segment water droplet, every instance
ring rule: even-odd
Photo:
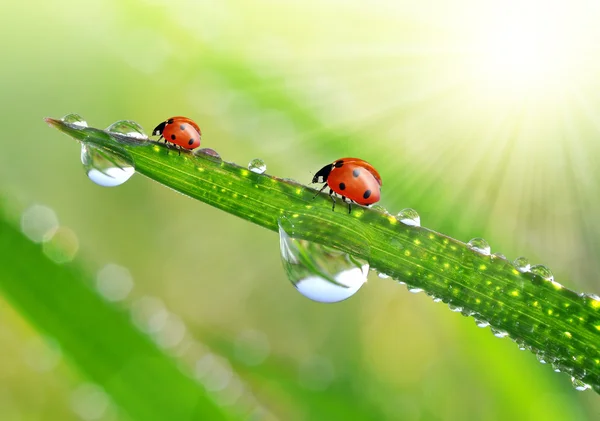
[[[549,268],[543,265],[535,265],[530,267],[530,272],[541,277],[546,280],[551,281],[555,280],[554,279],[553,274]]]
[[[584,391],[590,388],[591,386],[580,380],[575,378],[576,377],[571,377],[571,381],[574,387],[577,391]]]
[[[505,259],[506,261],[506,256],[504,254],[500,253],[495,253],[490,256],[494,259]]]
[[[471,249],[483,255],[490,255],[491,251],[490,245],[482,238],[472,238],[467,244]]]
[[[248,169],[253,172],[258,174],[262,174],[266,171],[267,167],[264,161],[258,158],[254,158],[256,159],[251,160],[248,165]]]
[[[209,148],[200,148],[202,149],[197,149],[192,153],[197,156],[205,157],[215,162],[219,162],[223,161],[219,153],[213,149]]]
[[[523,257],[519,257],[513,261],[513,265],[519,272],[526,273],[524,272],[529,272],[531,268],[531,266],[528,259],[522,256]]]
[[[34,242],[39,243],[52,237],[58,229],[59,225],[58,219],[54,211],[48,207],[40,205],[33,205],[24,212],[21,218],[21,230],[28,238]]]
[[[382,213],[390,215],[386,208],[381,205],[370,205],[369,207],[374,210],[378,211]]]
[[[347,299],[356,293],[366,281],[369,269],[369,264],[345,253],[323,245],[294,237],[294,224],[284,217],[279,219],[280,248],[283,265],[289,279],[298,291],[311,300],[326,303],[338,302]]]
[[[378,277],[382,279],[386,279],[390,277],[390,276],[382,272],[379,272],[378,275]]]
[[[399,221],[406,225],[420,227],[420,217],[416,210],[409,208],[405,208],[398,213],[396,217]]]
[[[547,363],[546,358],[544,353],[540,352],[538,352],[537,354],[536,352],[536,357],[541,364],[545,364]]]
[[[463,310],[464,309],[460,306],[457,306],[449,303],[448,305],[449,309],[453,312],[462,312]]]
[[[81,152],[81,160],[87,175],[94,183],[104,187],[111,187],[118,186],[126,182],[135,172],[133,165],[124,158],[105,150],[82,143]]]
[[[500,338],[504,338],[504,337],[508,336],[508,332],[501,330],[502,329],[491,328],[491,330],[495,337]]]
[[[68,114],[61,118],[61,121],[68,124],[75,126],[84,127],[88,127],[88,125],[86,121],[80,115],[75,113],[70,113],[72,114]]]
[[[137,122],[129,120],[120,120],[110,125],[106,130],[111,134],[122,135],[117,137],[119,140],[123,136],[128,138],[130,144],[131,139],[135,139],[139,141],[148,140],[148,136],[143,129]]]
[[[433,297],[433,302],[438,303],[438,302],[442,302],[442,298],[438,297]]]
[[[411,286],[407,284],[407,288],[409,292],[415,294],[419,293],[423,291],[423,289],[417,287]]]
[[[489,322],[488,322],[484,320],[475,319],[476,325],[481,328],[484,328],[489,326],[490,325]]]
[[[107,410],[111,402],[108,396],[101,387],[91,383],[83,383],[71,393],[70,402],[71,409],[84,420],[89,421],[97,420],[103,417]]]
[[[61,264],[72,261],[77,253],[79,246],[78,237],[72,230],[66,227],[60,227],[55,232],[50,239],[44,242],[42,247],[45,255],[56,263]]]
[[[131,274],[126,268],[113,264],[106,264],[98,273],[96,279],[96,287],[99,293],[108,301],[119,301],[125,299],[131,291],[133,287],[133,280]]]

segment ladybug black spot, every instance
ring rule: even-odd
[[[175,140],[176,138],[177,137],[173,134],[170,136],[172,140]]]
[[[346,189],[345,182],[344,184],[343,182],[339,184],[340,191],[341,190],[345,190],[345,187]]]
[[[369,198],[371,194],[371,189],[370,191],[369,189],[364,192],[363,197],[364,199],[368,199]]]
[[[183,131],[185,130],[185,125],[180,125],[180,130]]]
[[[344,164],[343,160],[340,160],[336,162],[335,161],[334,166],[336,168],[341,168],[343,165]]]
[[[192,145],[194,143],[194,139],[192,138],[191,138],[188,143],[190,145]]]
[[[353,177],[357,178],[359,175],[360,174],[360,170],[358,169],[354,169],[352,173]]]

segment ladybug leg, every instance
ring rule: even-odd
[[[333,204],[332,205],[332,211],[334,211],[336,202],[334,196],[334,191],[331,189],[330,188],[329,195],[331,199]]]
[[[324,184],[320,190],[313,196],[313,201],[327,186],[327,184]]]
[[[348,204],[348,212],[350,215],[351,211],[351,203],[352,201],[348,199],[344,196],[342,196],[342,200],[346,203]]]

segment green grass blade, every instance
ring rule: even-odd
[[[32,323],[58,340],[65,354],[92,380],[103,387],[113,399],[133,420],[222,420],[229,419],[207,395],[203,388],[192,379],[183,374],[172,359],[160,351],[150,339],[133,326],[127,313],[108,304],[85,284],[89,277],[72,265],[58,265],[44,255],[41,246],[31,242],[15,228],[0,217],[0,256],[14,256],[9,263],[0,264],[0,290]]]
[[[129,158],[137,172],[189,196],[277,232],[279,217],[294,218],[295,236],[330,246],[369,261],[372,267],[461,309],[463,313],[489,323],[500,336],[506,334],[553,366],[600,391],[600,300],[595,297],[578,294],[554,282],[533,274],[519,272],[504,258],[480,254],[466,244],[425,228],[406,226],[390,215],[371,209],[356,207],[349,216],[344,206],[339,206],[332,212],[330,199],[323,193],[313,200],[315,190],[295,182],[271,176],[255,174],[240,166],[185,152],[179,153],[152,142],[143,142],[136,146],[97,129],[76,127],[48,118],[48,123],[75,138]]]

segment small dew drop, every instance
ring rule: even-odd
[[[409,208],[405,208],[398,213],[396,217],[399,221],[406,225],[420,227],[420,217],[416,210]]]
[[[550,281],[554,281],[554,276],[549,268],[543,265],[535,265],[530,267],[530,272],[541,277],[546,280]]]
[[[285,272],[296,289],[304,296],[314,301],[325,303],[332,303],[342,301],[354,295],[362,286],[366,282],[369,269],[369,264],[345,253],[320,244],[293,237],[294,224],[288,218],[282,217],[279,221],[280,247],[281,257]]]
[[[423,289],[408,285],[407,284],[407,288],[409,292],[415,294],[419,293],[423,291]]]
[[[148,136],[143,129],[137,122],[129,120],[120,120],[110,125],[106,130],[108,133],[119,135],[116,140],[124,140],[119,136],[124,136],[131,139],[142,140],[148,140]]]
[[[390,277],[390,276],[382,272],[379,272],[378,275],[378,277],[382,279],[386,279]]]
[[[544,354],[545,353],[539,352],[536,355],[536,357],[541,364],[545,364],[547,363],[546,358]]]
[[[480,328],[485,328],[489,326],[490,325],[489,322],[488,322],[484,320],[475,319],[476,325]]]
[[[531,270],[531,266],[528,259],[522,256],[523,257],[519,257],[513,261],[513,265],[518,271],[523,273],[528,272]]]
[[[41,205],[33,205],[24,212],[21,218],[21,230],[28,238],[34,242],[39,243],[51,237],[58,230],[59,224],[58,219],[55,213],[51,208]]]
[[[223,161],[219,153],[213,149],[209,148],[200,148],[202,149],[197,149],[192,153],[196,156],[205,157],[215,162],[219,162]]]
[[[256,159],[251,160],[248,165],[248,169],[253,172],[258,174],[262,174],[266,171],[267,167],[264,161],[258,158],[254,158]]]
[[[377,211],[385,214],[389,214],[389,213],[386,208],[381,205],[371,205],[370,208]]]
[[[590,389],[591,386],[580,380],[575,378],[576,377],[571,377],[571,380],[572,384],[577,391],[584,391]]]
[[[82,127],[88,127],[88,125],[86,121],[80,115],[75,113],[64,115],[61,119],[62,122],[75,126]]]
[[[504,337],[508,336],[508,332],[501,330],[502,329],[491,328],[491,330],[495,337],[500,338],[504,338]]]
[[[467,244],[471,249],[483,255],[490,255],[491,251],[490,245],[482,238],[472,238]]]
[[[433,302],[437,303],[442,302],[442,298],[438,297],[433,297]]]
[[[81,160],[87,175],[94,183],[104,187],[111,187],[118,186],[126,182],[135,172],[133,165],[123,158],[106,151],[86,144],[82,144],[81,151]]]
[[[463,310],[464,309],[460,306],[457,306],[452,304],[448,304],[449,309],[453,312],[462,312]]]

